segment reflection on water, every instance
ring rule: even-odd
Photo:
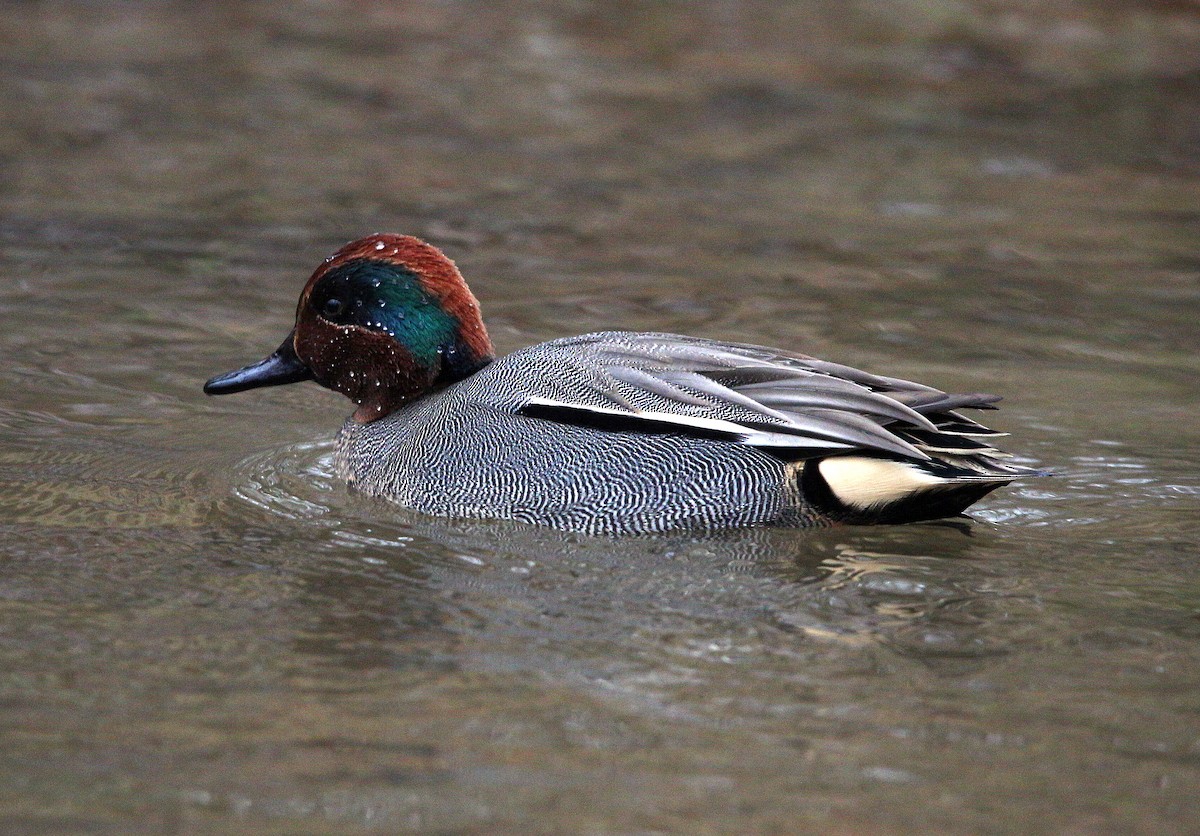
[[[1183,4],[917,5],[727,2],[640,4],[614,1],[578,4],[250,4],[201,15],[189,7],[9,4],[0,13],[10,48],[0,60],[0,266],[0,778],[0,830],[18,832],[560,831],[565,832],[1189,832],[1200,812],[1197,478],[1197,61],[1195,11]],[[941,525],[593,538],[508,523],[430,519],[351,493],[332,476],[330,440],[348,407],[312,385],[205,400],[198,385],[213,372],[274,348],[313,262],[344,241],[379,228],[422,234],[447,249],[471,280],[500,349],[598,328],[661,329],[784,346],[951,389],[1002,393],[1011,449],[1057,475],[993,494],[966,520]]]
[[[522,649],[518,660],[503,656],[502,666],[569,667],[593,652],[601,665],[609,657],[637,656],[661,640],[661,631],[690,633],[697,623],[743,624],[752,632],[785,633],[785,641],[836,642],[858,647],[883,646],[928,663],[1006,653],[1009,640],[997,624],[997,610],[1036,606],[1022,580],[1001,578],[973,561],[979,541],[993,549],[1006,534],[997,524],[949,521],[899,529],[840,529],[801,533],[763,528],[612,539],[567,533],[512,522],[449,520],[427,517],[374,500],[350,495],[333,478],[330,443],[300,443],[251,456],[238,466],[240,480],[233,493],[257,509],[305,523],[310,536],[332,529],[320,542],[342,558],[327,565],[326,588],[348,590],[346,572],[391,591],[412,585],[445,593],[438,622],[451,635],[462,618],[471,632],[487,630],[493,642],[506,631],[539,647]],[[693,637],[684,640],[687,656],[705,657],[707,648],[728,662],[732,643]],[[1019,507],[1006,516],[1009,526],[1038,519],[1038,515]],[[371,620],[376,607],[360,604],[345,608]],[[759,640],[741,648],[749,656],[761,651]],[[322,646],[328,654],[339,644],[335,638]],[[1081,521],[1067,517],[1057,522],[1068,527]],[[1060,497],[1041,492],[1051,506]],[[397,607],[411,614],[412,601]]]

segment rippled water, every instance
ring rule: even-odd
[[[11,4],[0,11],[0,31],[14,36],[0,64],[0,244],[0,801],[3,832],[1026,832],[1193,832],[1200,798],[1200,451],[1197,71],[1193,12],[1167,4],[1047,21],[1026,9],[1002,24],[962,7],[962,20],[809,4],[419,4],[299,8]],[[1058,474],[993,494],[968,524],[795,532],[763,529],[611,540],[501,523],[428,519],[348,493],[331,474],[331,439],[350,405],[311,384],[206,400],[202,380],[268,353],[286,333],[302,280],[336,244],[378,228],[422,234],[447,249],[472,282],[501,350],[599,327],[652,328],[779,345],[954,390],[1000,392],[1008,448]]]

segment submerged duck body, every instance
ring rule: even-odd
[[[295,330],[267,360],[209,380],[204,390],[212,395],[312,379],[351,398],[358,406],[338,435],[335,458],[339,475],[359,490],[432,515],[512,519],[590,533],[621,534],[762,524],[801,526],[908,522],[956,515],[998,486],[1038,471],[1014,465],[988,442],[996,433],[957,410],[994,408],[995,395],[950,395],[937,389],[775,349],[660,333],[604,332],[550,341],[495,359],[476,301],[451,261],[434,247],[409,236],[380,234],[349,243],[318,268],[301,294]]]

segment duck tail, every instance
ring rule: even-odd
[[[1020,478],[1052,475],[1048,472],[1012,463],[1012,455],[993,446],[992,440],[1007,434],[991,429],[955,410],[962,408],[993,409],[998,397],[984,394],[950,395],[934,391],[902,392],[899,398],[928,419],[932,427],[898,422],[887,425],[887,429],[912,447],[921,458],[900,456],[878,452],[855,452],[806,460],[800,478],[803,495],[820,512],[836,521],[854,524],[917,522],[959,515],[990,492]]]
[[[1019,478],[1050,475],[1046,472],[1009,463],[993,457],[976,453],[968,456],[944,454],[926,461],[864,455],[844,455],[807,460],[801,475],[801,485],[806,499],[831,519],[852,524],[891,524],[923,521],[959,515],[990,492]]]

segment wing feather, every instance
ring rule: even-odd
[[[540,349],[560,352],[550,358],[564,367],[551,390],[528,395],[519,411],[531,417],[624,431],[673,432],[742,443],[796,459],[849,451],[866,451],[920,461],[945,454],[971,461],[1003,455],[978,438],[999,434],[951,410],[963,408],[992,409],[997,396],[982,394],[953,395],[923,384],[882,376],[799,354],[757,346],[656,333],[605,332],[544,344]]]

